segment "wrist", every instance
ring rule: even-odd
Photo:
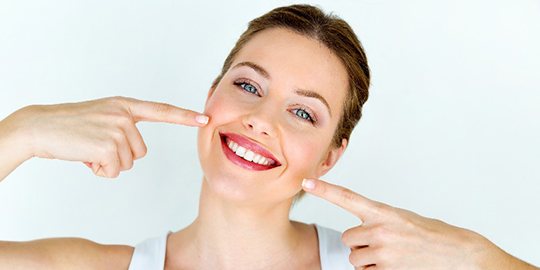
[[[31,106],[27,106],[13,113],[0,122],[0,147],[2,147],[4,153],[12,159],[24,161],[34,156],[34,147],[32,143],[32,136],[31,131],[24,127],[24,117],[32,110]]]
[[[470,252],[474,267],[472,268],[477,270],[492,269],[494,270],[499,269],[504,265],[500,265],[501,255],[499,250],[497,246],[492,243],[486,238],[478,233],[472,232],[473,236],[470,238],[469,247],[471,248],[471,252]]]
[[[469,247],[471,247],[471,253],[473,260],[473,269],[482,270],[491,270],[522,269],[524,270],[537,269],[506,252],[483,236],[477,233],[472,232],[475,236],[472,237]]]

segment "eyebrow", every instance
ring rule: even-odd
[[[330,115],[331,117],[332,115],[331,110],[329,105],[327,101],[318,93],[314,91],[310,90],[300,89],[298,89],[294,92],[298,95],[317,99],[325,105]],[[250,67],[262,76],[267,79],[271,78],[269,73],[262,67],[261,66],[254,63],[253,62],[245,61],[246,62],[241,62],[235,65],[232,69],[235,69],[244,66]]]
[[[238,68],[244,66],[250,67],[250,68],[254,69],[254,70],[265,78],[270,80],[270,76],[268,72],[263,68],[255,63],[246,61],[247,62],[241,62],[237,64],[233,67],[233,69]]]
[[[332,116],[331,110],[329,105],[327,101],[319,94],[316,92],[309,90],[307,90],[299,89],[295,91],[296,94],[301,95],[306,97],[315,98],[321,101],[326,107],[330,116]]]

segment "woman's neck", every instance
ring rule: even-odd
[[[183,255],[190,254],[192,263],[197,263],[183,268],[210,269],[275,269],[286,268],[291,269],[291,261],[295,261],[299,258],[291,258],[298,254],[298,250],[305,234],[295,223],[289,220],[289,212],[292,201],[288,201],[278,205],[248,205],[244,204],[240,205],[215,194],[203,179],[199,207],[199,213],[194,222],[180,232],[174,237],[181,246],[171,247],[172,251],[178,249]]]

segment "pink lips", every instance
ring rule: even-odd
[[[219,134],[221,138],[223,150],[228,159],[237,165],[246,169],[253,170],[267,170],[281,165],[277,159],[268,151],[260,145],[241,135],[233,133],[220,133]],[[227,146],[226,141],[226,137],[237,143],[241,146],[265,157],[273,160],[275,163],[271,165],[263,165],[248,161],[242,158],[237,155]]]

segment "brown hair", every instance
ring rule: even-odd
[[[368,100],[368,90],[370,82],[370,72],[365,53],[361,44],[350,26],[342,19],[332,14],[326,14],[319,8],[309,5],[290,5],[292,6],[279,7],[249,22],[248,28],[240,37],[226,59],[219,75],[213,82],[212,87],[214,89],[231,66],[237,54],[254,35],[263,30],[276,27],[287,29],[314,39],[320,42],[330,49],[341,61],[344,65],[348,74],[349,87],[347,95],[344,101],[344,109],[332,140],[332,145],[340,148],[342,139],[349,141],[351,132],[361,118],[363,104]]]

